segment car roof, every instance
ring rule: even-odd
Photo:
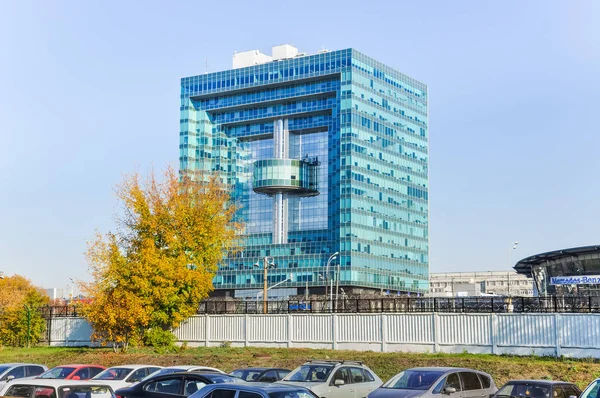
[[[269,392],[282,392],[294,390],[304,389],[303,387],[295,385],[290,385],[274,383],[267,383],[255,382],[257,383],[233,384],[215,384],[208,386],[204,387],[203,392],[205,388],[206,389],[226,388],[233,389],[241,389],[254,392],[258,392],[262,391]]]
[[[239,368],[232,371],[262,371],[270,369],[277,369],[275,368],[257,367],[249,367],[245,368]]]
[[[43,366],[45,365],[30,363],[0,363],[0,366]]]
[[[481,373],[486,373],[475,369],[456,367],[416,367],[414,368],[407,369],[405,370],[418,371],[433,371],[442,372],[465,371]]]
[[[525,383],[538,384],[545,384],[549,385],[558,384],[564,384],[575,385],[574,383],[562,381],[544,380],[540,380],[524,379],[522,380],[511,380],[506,383],[507,384]]]
[[[99,386],[107,387],[108,385],[98,381],[94,380],[79,380],[57,379],[39,379],[17,379],[10,383],[11,386],[18,385],[32,385],[53,387],[57,387],[74,385],[78,385]]]
[[[62,365],[59,365],[54,367],[54,368],[71,367],[100,367],[104,368],[104,367],[100,365],[90,364],[66,364]]]
[[[166,378],[174,376],[188,376],[193,375],[210,377],[217,376],[225,376],[233,378],[237,378],[236,377],[229,374],[222,373],[216,372],[200,371],[197,371],[193,372],[177,372],[166,374],[158,375],[153,377],[159,377],[161,378],[166,377]]]
[[[116,365],[106,369],[109,370],[107,369],[122,368],[126,368],[137,369],[149,367],[153,367],[161,369],[164,367],[158,365],[142,364],[125,364],[123,365]]]

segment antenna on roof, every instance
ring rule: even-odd
[[[205,74],[209,73],[208,72],[208,57],[206,57],[205,60]]]

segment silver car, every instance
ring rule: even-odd
[[[284,378],[279,383],[302,386],[307,388],[321,398],[365,398],[372,391],[382,385],[382,382],[376,374],[361,362],[357,361],[309,361],[291,372]]]
[[[488,398],[498,390],[490,375],[476,370],[461,368],[439,367],[431,367],[429,368],[415,368],[406,370],[393,377],[382,386],[367,396],[371,398],[442,398],[445,394],[449,398]]]

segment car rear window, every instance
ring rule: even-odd
[[[269,393],[269,397],[272,398],[315,398],[315,395],[311,394],[312,393],[305,391],[307,390],[294,390],[296,391],[275,392]]]
[[[477,390],[481,389],[481,384],[477,375],[475,372],[460,372],[461,380],[462,378],[463,386],[465,391]]]
[[[114,394],[113,394],[111,389],[107,386],[91,385],[70,385],[72,386],[59,387],[59,398],[115,398]]]

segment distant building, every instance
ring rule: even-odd
[[[525,275],[521,275],[513,271],[486,271],[482,272],[466,272],[430,273],[430,290],[428,296],[433,297],[450,297],[491,295],[510,296],[532,296],[534,288],[533,285],[533,280]]]
[[[232,70],[186,77],[181,80],[180,174],[200,179],[207,173],[218,173],[222,181],[230,185],[232,198],[241,206],[237,216],[245,225],[241,250],[231,254],[221,262],[214,280],[214,297],[258,297],[264,284],[263,261],[274,264],[267,276],[268,286],[279,285],[268,293],[270,297],[324,293],[335,278],[348,294],[364,294],[387,290],[414,294],[428,291],[429,242],[428,175],[428,93],[426,85],[353,49],[306,54],[289,45],[274,46],[270,56],[255,50],[234,54]],[[339,253],[331,267],[325,267],[333,253]]]
[[[587,246],[582,247],[564,249],[533,255],[519,261],[513,268],[522,276],[534,277],[536,296],[564,296],[569,295],[600,296],[600,246]]]

